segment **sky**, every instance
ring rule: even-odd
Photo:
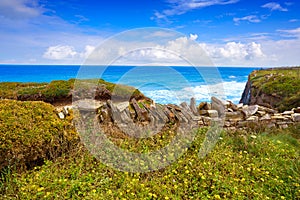
[[[82,1],[78,0],[0,0],[0,64],[84,64],[93,52],[98,52],[97,56],[105,57],[107,52],[114,52],[116,57],[124,56],[115,63],[119,65],[161,64],[176,65],[184,65],[179,61],[178,56],[191,55],[196,52],[204,51],[214,65],[221,66],[274,66],[292,66],[299,65],[300,45],[300,1],[294,0],[139,0],[121,1],[111,0],[107,1],[89,0]],[[154,27],[156,31],[138,31],[139,35],[135,38],[117,37],[129,30],[147,30],[147,27]],[[134,52],[127,52],[135,47],[150,47],[156,47],[149,50],[138,49]],[[151,34],[157,36],[150,41],[145,38]]]

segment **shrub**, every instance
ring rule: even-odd
[[[78,143],[78,137],[71,123],[72,117],[70,116],[64,120],[60,120],[57,115],[53,106],[46,103],[37,101],[35,102],[30,101],[24,102],[12,100],[0,100],[0,170],[9,166],[13,166],[20,170],[32,167],[43,163],[44,159],[51,159],[56,158],[64,152],[65,152]]]

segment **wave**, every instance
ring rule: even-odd
[[[154,102],[165,104],[171,103],[175,104],[179,104],[182,102],[189,102],[191,97],[195,97],[197,102],[198,103],[206,101],[210,101],[211,97],[214,96],[224,99],[229,100],[235,103],[238,103],[240,99],[245,86],[245,82],[228,81],[230,82],[224,82],[211,85],[201,85],[189,87],[184,88],[172,91],[171,90],[163,89],[149,90],[141,91],[146,95],[156,101]]]

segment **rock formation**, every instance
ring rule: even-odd
[[[280,111],[290,110],[291,109],[300,106],[300,67],[290,67],[288,68],[277,68],[261,70],[256,70],[251,73],[248,78],[240,103],[251,105],[255,105],[255,104],[274,109],[278,109]]]

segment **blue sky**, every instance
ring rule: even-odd
[[[135,28],[152,27],[164,28],[183,33],[180,38],[172,38],[164,44],[156,44],[175,52],[179,49],[183,52],[191,53],[199,48],[204,49],[215,65],[226,66],[284,66],[299,65],[300,43],[300,2],[295,0],[280,1],[276,0],[165,0],[96,1],[64,0],[59,1],[49,0],[0,0],[0,63],[82,64],[89,54],[104,41],[118,33]],[[118,41],[114,48],[126,49],[133,42],[142,42],[140,41]],[[198,42],[198,46],[185,44],[187,40]],[[124,64],[138,64],[131,62],[123,60]],[[154,60],[157,54],[150,52]],[[172,41],[176,41],[176,47],[171,45]],[[175,59],[171,64],[178,65]],[[136,52],[135,57],[142,55]],[[138,61],[142,63],[142,56]],[[154,46],[156,41],[152,41]]]

